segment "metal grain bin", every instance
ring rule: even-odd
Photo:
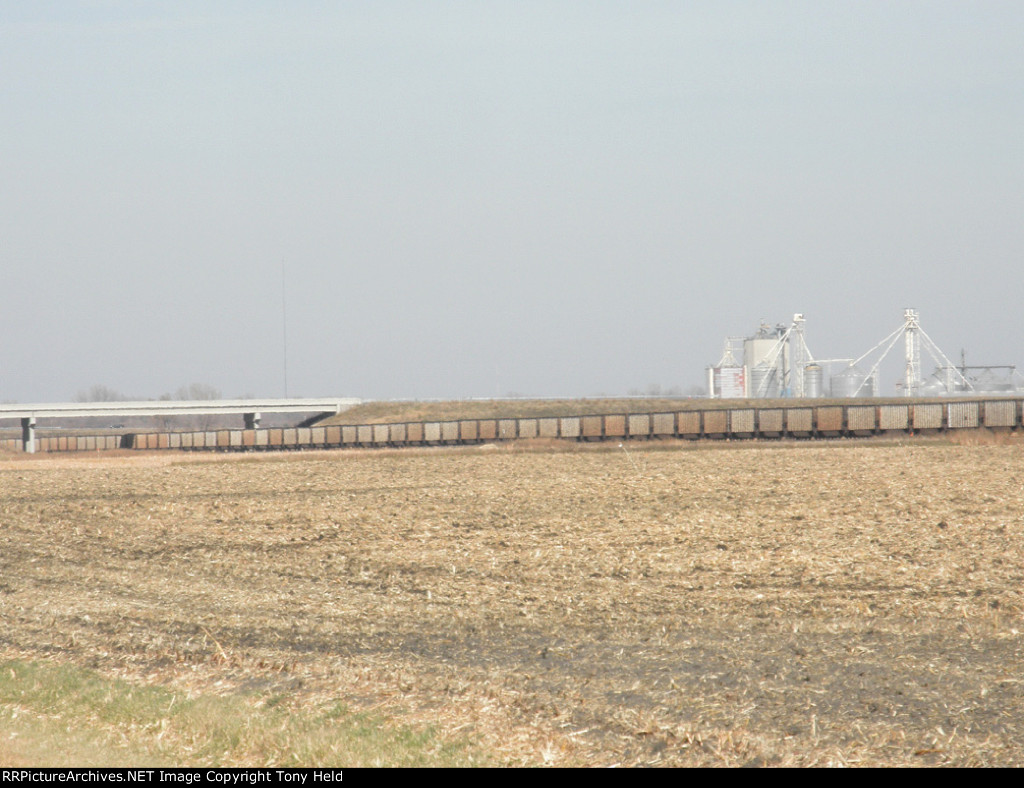
[[[874,431],[876,427],[876,408],[873,406],[848,406],[846,409],[847,429],[854,433],[870,433]]]
[[[947,426],[952,429],[975,428],[979,427],[979,403],[975,402],[951,402],[947,404]]]
[[[623,415],[606,415],[604,418],[604,429],[606,437],[626,437],[626,417]]]
[[[1002,401],[987,401],[983,403],[984,417],[984,425],[987,427],[1013,427],[1018,424],[1017,413],[1017,402],[1013,401],[1004,400]]]
[[[514,419],[501,419],[498,424],[499,438],[503,440],[510,440],[518,437],[518,421]]]
[[[423,424],[424,432],[424,441],[428,443],[436,443],[441,441],[441,424],[438,422],[428,422]]]
[[[786,410],[786,430],[789,435],[806,436],[811,434],[813,430],[814,416],[812,408],[790,408]]]
[[[425,439],[425,435],[424,424],[420,422],[416,422],[407,424],[406,432],[407,436],[407,441],[410,443],[423,443]]]
[[[557,438],[559,434],[558,418],[540,418],[538,421],[538,433],[540,437],[551,438]]]
[[[909,405],[883,405],[878,408],[879,414],[879,429],[886,430],[909,430]]]
[[[750,384],[749,393],[752,398],[778,398],[780,393],[780,370],[776,367],[770,367],[766,368],[756,367],[750,370]]]
[[[809,364],[804,369],[804,397],[809,398],[821,398],[823,395],[823,371],[821,366],[816,364]]]
[[[358,428],[354,425],[344,425],[342,428],[342,445],[353,445],[357,443],[358,433]]]
[[[491,441],[497,439],[498,433],[498,422],[494,419],[486,419],[479,422],[479,430],[478,435],[481,440]]]
[[[391,424],[389,430],[389,441],[394,444],[404,444],[407,439],[407,425],[403,423],[399,424]]]
[[[459,430],[459,422],[455,421],[447,421],[441,423],[441,439],[446,442],[456,442],[460,439]]]
[[[479,426],[477,420],[467,420],[459,422],[460,437],[462,441],[475,441],[479,439]]]
[[[652,415],[652,434],[660,436],[671,436],[675,434],[675,413],[658,413]]]
[[[390,432],[389,425],[385,424],[378,424],[376,425],[372,425],[372,443],[380,445],[389,443]]]
[[[865,373],[855,367],[851,366],[831,377],[831,396],[835,398],[849,398],[871,396],[873,392],[873,380],[871,376],[865,377]]]
[[[627,420],[628,431],[630,437],[650,437],[650,418],[649,414],[630,414]]]
[[[682,436],[693,438],[698,437],[701,433],[701,411],[686,411],[677,414],[678,428],[678,433]]]
[[[603,420],[601,416],[585,416],[581,418],[582,426],[582,436],[585,438],[598,438],[603,437]]]
[[[703,412],[703,435],[725,435],[728,430],[728,412],[724,410],[708,410]]]
[[[912,415],[913,427],[916,430],[929,429],[941,429],[943,418],[943,404],[916,404],[912,406]]]
[[[784,411],[781,409],[758,409],[757,414],[757,427],[758,433],[764,436],[776,437],[781,436],[784,430]]]
[[[564,438],[579,438],[581,435],[581,419],[578,417],[564,417],[559,419],[559,425],[560,435]]]
[[[737,436],[747,436],[752,435],[755,431],[755,413],[754,409],[739,409],[737,410],[731,410],[729,419],[730,427],[730,434]]]
[[[537,419],[518,419],[518,436],[521,438],[536,438],[538,435],[538,426]]]

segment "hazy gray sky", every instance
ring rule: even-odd
[[[288,393],[293,396],[438,397],[617,394],[649,386],[700,386],[705,365],[718,361],[723,338],[806,313],[808,344],[818,357],[858,356],[899,325],[904,307],[917,307],[926,331],[951,356],[966,348],[969,363],[1024,363],[1024,2],[1003,2],[769,2],[558,2],[260,2],[0,1],[0,400],[66,400],[95,383],[147,398],[201,380],[231,396],[284,394],[282,265],[287,299]]]

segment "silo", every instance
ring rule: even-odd
[[[711,396],[715,398],[741,398],[745,396],[744,377],[744,368],[740,366],[719,366],[709,368],[709,375]]]
[[[823,371],[821,366],[817,364],[808,364],[804,369],[804,396],[807,398],[819,398],[823,396],[822,385],[823,387]]]
[[[852,365],[839,373],[831,377],[831,393],[834,398],[868,397],[873,395],[873,376],[865,377],[863,372]]]
[[[780,377],[779,370],[775,367],[756,367],[750,370],[750,384],[749,393],[751,397],[774,398],[779,397],[780,383]]]

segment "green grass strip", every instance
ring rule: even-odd
[[[339,702],[316,708],[297,705],[288,696],[247,694],[189,696],[186,692],[110,679],[78,667],[41,662],[0,661],[0,766],[29,767],[197,766],[452,767],[480,765],[481,758],[467,742],[445,742],[432,730],[417,731],[392,725],[379,718],[349,711]]]

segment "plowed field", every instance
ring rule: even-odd
[[[571,765],[1024,765],[1024,445],[989,446],[842,444],[645,447],[495,448],[188,457],[183,455],[15,459],[0,464],[0,657],[61,660],[127,678],[216,692],[283,691],[312,703],[328,698],[477,741],[501,763]]]

